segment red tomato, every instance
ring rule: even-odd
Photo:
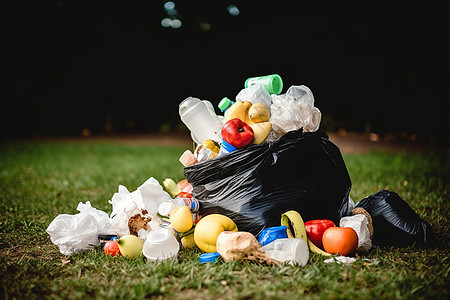
[[[305,222],[305,227],[307,234],[308,238],[317,246],[323,249],[323,245],[322,240],[323,235],[326,230],[331,227],[335,227],[335,225],[331,220],[323,219],[319,219],[317,220],[312,220]]]
[[[349,227],[330,227],[324,232],[322,241],[323,241],[324,250],[329,253],[334,254],[338,253],[345,256],[355,251],[358,245],[358,237],[356,232],[353,228]]]
[[[118,243],[114,240],[115,241],[107,241],[104,246],[104,251],[106,255],[110,254],[111,256],[115,256],[116,254],[120,256],[121,255]]]

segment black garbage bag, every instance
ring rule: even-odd
[[[351,181],[340,152],[339,148],[332,143],[324,132],[307,133],[303,134],[301,129],[286,134],[275,142],[249,146],[226,155],[185,168],[184,173],[187,179],[194,187],[192,193],[200,202],[200,215],[205,215],[217,213],[230,217],[237,225],[239,230],[250,232],[257,236],[265,227],[280,226],[281,214],[289,210],[297,210],[302,216],[305,222],[312,219],[323,218],[329,219],[338,224],[339,219],[347,213],[349,192],[351,188]]]
[[[436,243],[434,232],[430,224],[420,218],[412,208],[402,199],[396,193],[386,190],[382,190],[375,194],[369,196],[357,203],[356,207],[362,207],[371,215],[373,222],[374,234],[372,240],[373,244],[379,246],[392,246],[403,247],[415,245],[419,247],[434,246]]]

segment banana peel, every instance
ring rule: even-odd
[[[312,252],[326,256],[332,256],[331,254],[324,251],[315,245],[308,239],[305,226],[303,220],[301,216],[298,212],[294,210],[290,210],[281,215],[281,225],[286,226],[287,228],[287,232],[288,238],[300,238],[306,241],[311,252]],[[294,232],[293,234],[290,228],[291,228],[293,228]]]

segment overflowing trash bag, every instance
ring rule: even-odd
[[[248,231],[257,236],[264,228],[276,226],[280,224],[280,215],[289,210],[296,210],[300,212],[305,222],[312,219],[329,219],[336,223],[347,213],[351,186],[351,181],[341,154],[339,148],[332,143],[324,132],[304,133],[300,129],[286,134],[279,139],[273,142],[249,146],[212,160],[201,162],[185,168],[184,173],[187,179],[193,186],[192,195],[200,201],[200,214],[204,216],[210,214],[217,213],[225,215],[234,220],[240,231]]]
[[[373,244],[379,246],[392,246],[405,247],[414,245],[420,247],[434,246],[436,243],[435,233],[429,223],[421,219],[411,207],[402,199],[395,192],[391,192],[387,190],[382,190],[377,193],[367,197],[357,203],[356,207],[362,207],[371,215],[373,223],[374,231],[372,239]]]

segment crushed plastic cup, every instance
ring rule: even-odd
[[[179,251],[179,244],[170,229],[165,228],[161,227],[153,230],[148,233],[146,239],[144,243],[142,252],[145,257],[151,261],[160,261],[176,257]]]
[[[278,239],[262,247],[266,252],[269,257],[281,263],[288,262],[292,265],[296,263],[304,267],[307,263],[309,258],[309,248],[305,240],[297,238],[284,238],[282,239]]]

